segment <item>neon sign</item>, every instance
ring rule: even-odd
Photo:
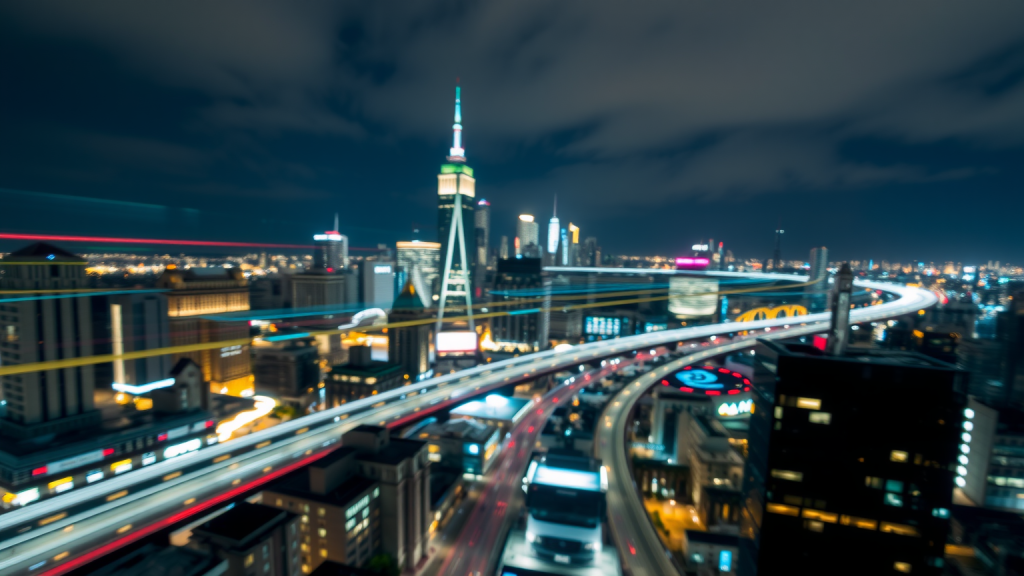
[[[750,414],[754,412],[754,405],[752,399],[737,402],[721,404],[718,408],[718,415],[725,417],[732,417],[744,414]]]
[[[721,389],[725,386],[721,383],[717,382],[718,378],[716,374],[702,369],[695,369],[682,372],[676,374],[676,378],[681,381],[684,386],[703,389]]]

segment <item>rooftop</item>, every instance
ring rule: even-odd
[[[167,546],[158,546],[154,544],[148,544],[90,574],[94,576],[134,576],[140,574],[151,576],[203,576],[223,561],[222,560],[185,547]]]
[[[249,503],[243,501],[235,504],[233,508],[195,529],[194,533],[205,533],[233,541],[238,544],[244,544],[248,540],[259,535],[279,522],[285,521],[294,514],[267,506]]]
[[[452,417],[468,417],[482,419],[490,419],[514,421],[521,417],[522,412],[532,404],[532,400],[494,395],[489,395],[485,400],[481,401],[476,400],[468,402],[450,411]]]
[[[86,263],[85,259],[63,249],[48,243],[40,242],[10,253],[0,261],[1,265],[4,261],[19,262],[38,262],[43,263],[47,262],[60,263]]]
[[[374,361],[366,366],[354,366],[350,364],[345,364],[332,366],[329,374],[333,374],[366,377],[375,377],[379,378],[389,376],[396,373],[402,373],[402,365],[379,361]]]
[[[484,424],[478,421],[471,419],[460,418],[441,423],[432,423],[423,427],[420,432],[421,438],[423,434],[431,436],[462,439],[480,443],[489,439],[497,431],[496,427]]]
[[[427,444],[423,441],[398,438],[391,438],[387,446],[383,447],[378,453],[367,452],[361,453],[357,458],[362,461],[378,463],[388,465],[396,465],[409,458],[413,457]]]
[[[377,484],[376,480],[371,479],[360,476],[356,476],[344,482],[338,487],[326,494],[319,494],[310,490],[309,469],[305,468],[268,487],[266,491],[284,494],[296,497],[341,507],[345,507],[355,499]]]
[[[701,543],[722,546],[738,546],[738,536],[727,534],[706,532],[691,530],[685,530],[685,537],[688,542]]]

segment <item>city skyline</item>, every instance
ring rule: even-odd
[[[383,36],[408,25],[407,19],[333,8],[296,13],[268,39],[256,32],[277,10],[208,8],[213,23],[230,17],[236,26],[223,44],[219,32],[195,37],[204,54],[187,51],[172,63],[160,56],[179,44],[159,20],[132,10],[81,14],[66,6],[45,19],[34,7],[5,7],[5,52],[30,54],[12,71],[13,86],[34,85],[43,98],[14,88],[0,97],[0,111],[8,128],[0,157],[0,188],[33,193],[1,193],[3,203],[41,207],[16,220],[2,219],[0,227],[21,232],[85,233],[81,211],[47,206],[53,194],[85,198],[80,204],[135,237],[146,231],[181,231],[194,238],[229,240],[258,230],[266,242],[302,242],[314,224],[309,205],[341,212],[341,226],[364,245],[408,239],[416,227],[424,240],[435,240],[431,219],[420,216],[432,203],[430,176],[447,148],[450,85],[460,75],[466,94],[466,142],[481,181],[480,196],[493,201],[494,238],[511,234],[517,213],[532,213],[545,223],[553,195],[561,195],[564,216],[598,236],[607,253],[650,253],[688,246],[694,237],[722,237],[738,252],[755,254],[770,246],[775,219],[787,228],[784,251],[827,245],[840,259],[874,254],[894,260],[979,259],[1016,260],[1023,246],[1008,218],[1020,208],[1019,135],[1007,130],[1022,114],[1015,71],[1021,52],[1012,32],[1015,6],[980,13],[940,7],[922,21],[911,8],[889,15],[904,27],[900,34],[873,21],[870,8],[833,7],[769,22],[762,33],[780,36],[803,28],[828,31],[846,19],[873,33],[830,40],[832,51],[773,49],[762,57],[778,92],[760,93],[761,80],[732,61],[749,59],[762,49],[739,41],[751,23],[741,17],[719,26],[735,44],[693,38],[694,46],[663,40],[690,18],[715,24],[725,13],[665,15],[640,11],[621,22],[624,38],[658,22],[665,32],[612,53],[593,44],[615,20],[614,9],[595,9],[590,17],[559,12],[496,71],[468,54],[505,48],[503,35],[484,35],[488,9],[455,10],[449,15],[464,31],[448,37],[436,23],[391,47]],[[589,72],[599,62],[623,85],[577,110],[579,90],[594,91],[606,76]],[[576,19],[582,23],[578,47],[596,46],[591,58],[563,48],[558,35]],[[870,231],[855,242],[832,223],[841,214],[853,223],[870,221]],[[844,95],[814,89],[821,66],[836,71]],[[450,50],[452,41],[476,48],[438,67],[422,57]],[[526,3],[511,14],[510,29],[528,30],[538,7]],[[257,45],[269,39],[291,46],[269,65]],[[983,241],[968,244],[948,235],[921,235],[923,229],[955,229]],[[902,55],[883,64],[859,43],[871,38],[872,48]],[[980,217],[968,218],[950,207],[979,202]],[[549,57],[549,67],[531,73],[527,64],[536,53]],[[732,95],[734,102],[710,101],[701,86]],[[633,50],[657,55],[638,69]],[[959,36],[955,52],[943,41],[954,28]],[[795,46],[806,48],[819,37],[795,36]],[[902,48],[910,37],[921,44],[912,54]],[[64,41],[34,49],[66,31]],[[677,72],[652,76],[658,64]],[[241,87],[238,78],[260,88],[255,93]],[[79,94],[69,101],[44,94]],[[171,23],[184,14],[167,7]],[[83,72],[103,83],[82,82]],[[222,70],[237,67],[236,80]]]

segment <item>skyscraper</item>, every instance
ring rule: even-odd
[[[473,216],[475,192],[475,181],[472,168],[467,165],[461,138],[461,108],[460,87],[457,85],[453,131],[453,145],[447,158],[449,163],[442,165],[438,180],[439,221],[438,225],[443,263],[436,331],[440,332],[446,308],[455,305],[463,308],[467,316],[470,329],[474,328],[472,313],[472,282],[471,277],[476,251],[473,246],[468,245],[465,232],[466,222],[476,222]]]
[[[6,416],[0,420],[0,432],[19,439],[64,432],[98,425],[101,413],[94,408],[95,371],[93,366],[83,366],[0,377],[3,398],[6,402]],[[0,362],[5,365],[31,363],[94,355],[93,342],[92,300],[88,297],[54,299],[20,299],[0,305],[0,335],[3,339]],[[0,263],[0,287],[11,290],[73,290],[86,287],[85,259],[46,243],[37,243],[7,255]]]
[[[569,266],[580,266],[580,258],[579,227],[570,222],[569,224],[568,231],[570,237],[568,263]]]
[[[481,199],[477,202],[475,215],[476,241],[476,248],[477,252],[476,259],[478,265],[485,268],[490,265],[489,244],[490,218],[490,203],[485,199]]]
[[[440,255],[441,243],[414,241],[396,243],[397,261],[398,266],[403,270],[415,288],[417,297],[421,299],[424,306],[430,308],[433,304],[433,297],[439,288],[440,270]]]
[[[816,247],[811,249],[810,254],[809,282],[813,282],[804,289],[809,295],[810,312],[823,312],[827,306],[828,273],[828,250],[824,247]]]
[[[405,379],[415,381],[430,372],[429,357],[429,347],[432,332],[430,324],[414,323],[412,325],[393,327],[388,331],[389,349],[389,362],[403,365]],[[411,322],[422,321],[430,318],[429,308],[423,304],[422,300],[416,292],[415,285],[410,278],[393,304],[389,318],[390,322]]]
[[[334,230],[314,235],[314,260],[313,269],[331,272],[340,271],[348,267],[348,238],[338,232],[338,216],[336,213]]]
[[[501,236],[499,254],[500,259],[508,259],[509,255],[509,247],[508,236]]]
[[[760,340],[756,351],[753,384],[755,410],[751,410],[748,457],[744,474],[740,570],[744,574],[942,574],[954,485],[963,486],[968,458],[971,423],[966,423],[966,375],[952,366],[916,353],[860,350],[845,356],[827,355],[813,346]]]
[[[525,214],[521,214],[518,219],[517,224],[517,236],[516,257],[540,258],[539,241],[539,227],[533,215]]]
[[[594,267],[600,266],[600,248],[595,237],[587,237],[584,241],[581,260],[583,266]]]
[[[553,215],[549,222],[547,244],[547,254],[555,254],[558,248],[560,237],[560,222],[557,216],[557,194],[554,200]]]
[[[765,266],[765,270],[770,269],[777,271],[782,268],[781,253],[781,238],[784,233],[780,226],[775,232],[775,245],[772,258],[769,262],[769,266]]]

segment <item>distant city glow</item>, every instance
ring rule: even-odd
[[[109,244],[142,244],[165,245],[194,246],[224,247],[273,248],[309,250],[311,247],[307,245],[231,242],[184,240],[126,238],[83,236],[30,234],[19,234],[5,233],[0,235],[0,239],[15,240],[41,241],[78,242],[95,242]]]

